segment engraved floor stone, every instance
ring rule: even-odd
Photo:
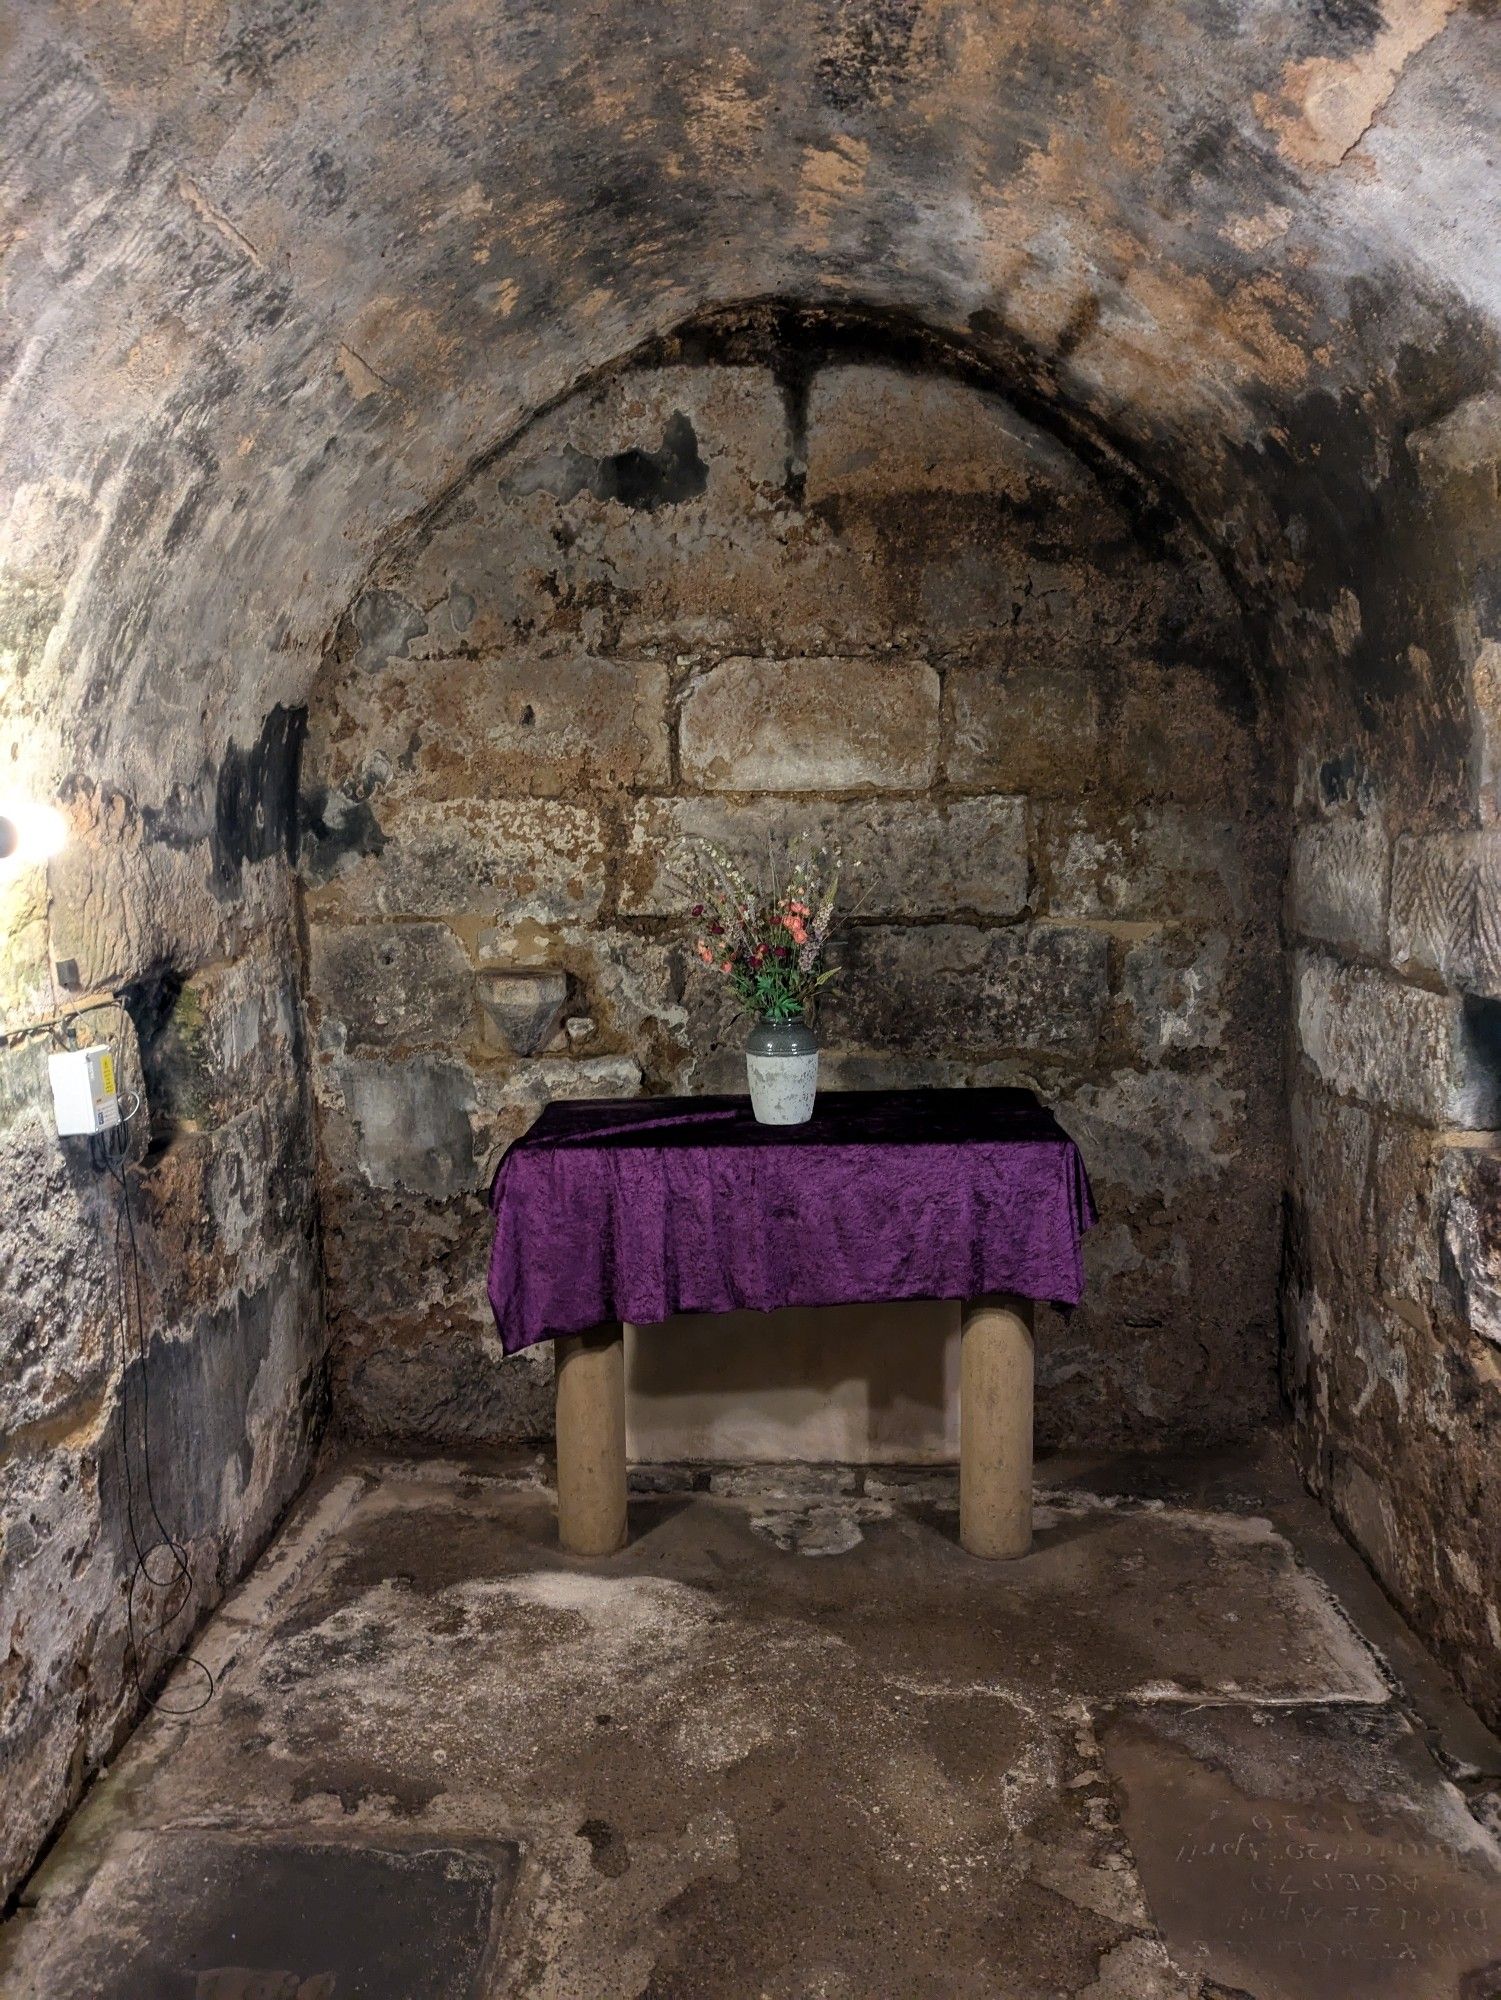
[[[1482,2000],[1501,1996],[1501,1853],[1441,1774],[1419,1736],[1392,1710],[1159,1709],[1118,1713],[1102,1731],[1105,1761],[1122,1794],[1124,1823],[1149,1906],[1175,1959],[1185,1971],[1257,2000]]]

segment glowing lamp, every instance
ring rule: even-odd
[[[56,808],[21,799],[0,799],[0,877],[40,863],[58,852],[66,843],[67,832],[65,819]]]

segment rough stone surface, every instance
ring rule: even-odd
[[[1255,1994],[1258,2000],[1326,2000],[1337,1992],[1385,2000],[1485,1990],[1501,1948],[1501,1853],[1467,1812],[1462,1794],[1444,1780],[1419,1735],[1391,1711],[1294,1709],[1280,1714],[1167,1707],[1113,1720],[1102,1733],[1103,1761],[1122,1791],[1122,1816],[1148,1901],[1174,1960],[1220,1993]],[[1462,1904],[1445,1919],[1435,1910],[1463,1883]]]
[[[470,962],[454,932],[439,924],[415,922],[402,924],[318,925],[310,933],[309,983],[312,990],[325,998],[314,1018],[321,1019],[325,1008],[331,1035],[339,1047],[356,1052],[463,1039],[470,1026],[476,1001],[475,980]]]
[[[1294,1195],[1290,1206],[1284,1376],[1299,1424],[1305,1471],[1400,1604],[1411,1607],[1428,1639],[1493,1714],[1501,1697],[1495,1636],[1501,1623],[1501,1568],[1492,1526],[1498,1501],[1494,1397],[1501,1385],[1496,1349],[1497,1156],[1495,1135],[1427,1132],[1401,1118],[1340,1101],[1314,1087],[1294,1098]],[[1399,1488],[1389,1478],[1393,1466],[1403,1469]]]
[[[915,1054],[986,1058],[1012,1053],[1070,1056],[1086,1064],[1096,1054],[1108,991],[1109,940],[1097,931],[1042,924],[1024,929],[982,930],[946,924],[897,929],[874,925],[851,933],[840,950],[841,977],[823,1012],[833,1037],[873,1048],[894,1047]]]
[[[1222,1048],[1232,1029],[1231,992],[1227,977],[1228,941],[1223,935],[1199,936],[1171,933],[1128,946],[1124,954],[1119,997],[1129,1014],[1132,1045],[1149,1059],[1168,1055],[1177,1050]]]
[[[1302,938],[1331,945],[1380,962],[1386,958],[1388,894],[1392,873],[1390,844],[1380,823],[1359,819],[1341,819],[1300,828],[1293,841],[1288,887],[1287,916],[1290,929]]]
[[[1298,1029],[1300,1046],[1323,1082],[1337,1092],[1429,1125],[1487,1129],[1501,1125],[1501,1037],[1487,1012],[1469,1009],[1458,996],[1433,993],[1375,972],[1310,955],[1303,960],[1298,974]]]
[[[10,1198],[0,1225],[0,1273],[6,1357],[0,1400],[0,1655],[0,1890],[13,1889],[48,1833],[142,1709],[142,1698],[234,1575],[255,1555],[310,1468],[327,1401],[313,1176],[312,1120],[290,927],[281,926],[186,972],[146,968],[120,1008],[83,1017],[88,1033],[114,1042],[130,1119],[128,1157],[115,1165],[129,1186],[130,1220],[119,1183],[91,1164],[87,1141],[60,1142],[53,1128],[42,1038],[0,1048],[0,1137]],[[158,1579],[172,1576],[155,1519],[142,1498],[148,1442],[155,1513],[187,1553],[192,1581],[134,1588],[135,1652],[126,1619],[138,1534]],[[122,968],[130,966],[129,904],[93,935]],[[140,1253],[139,1296],[128,1248],[131,1224]],[[127,1478],[135,1489],[135,1530],[127,1513]]]
[[[690,782],[718,791],[834,792],[872,788],[924,789],[934,780],[938,752],[940,683],[931,666],[899,660],[731,659],[716,665],[690,688],[681,704],[680,739],[684,773]]]
[[[1401,971],[1433,975],[1462,992],[1501,1000],[1501,830],[1481,833],[1405,838],[1399,842],[1393,864],[1390,943],[1392,961]]]
[[[471,1113],[476,1107],[475,1079],[465,1066],[446,1057],[416,1056],[388,1063],[348,1062],[329,1072],[353,1130],[355,1168],[371,1187],[425,1193],[444,1200],[470,1186],[477,1165]]]
[[[605,0],[602,9],[172,8],[34,0],[7,16],[0,84],[5,260],[0,412],[0,760],[6,786],[63,803],[71,848],[0,893],[0,1009],[7,1039],[54,1011],[53,963],[75,961],[82,994],[194,980],[285,931],[302,703],[358,657],[368,728],[414,664],[445,661],[520,799],[659,782],[658,684],[728,657],[923,657],[944,682],[942,785],[1069,801],[1095,783],[1262,824],[1253,704],[1272,717],[1304,818],[1376,811],[1396,843],[1496,826],[1501,765],[1495,123],[1501,60],[1486,7],[1270,4],[1228,26],[1224,7],[853,9],[741,0],[662,18]],[[563,926],[547,947],[609,984],[599,1050],[633,1036],[652,1088],[674,1073],[685,1018],[660,939],[588,941],[590,872],[614,830],[519,821],[510,860],[449,829],[428,870],[473,921],[537,955],[524,923]],[[229,1122],[158,1147],[165,1198],[145,1235],[155,1269],[193,1252],[161,1299],[161,1338],[180,1341],[258,1243],[257,1202],[281,1219],[307,1184],[311,1134],[301,1087],[253,1094]],[[7,1056],[6,1186],[38,1191],[0,1230],[28,1284],[22,1326],[80,1380],[98,1307],[100,1216],[35,1119],[32,1057]],[[504,537],[477,503],[468,537],[420,578],[379,574],[394,539],[484,476],[497,448],[564,397],[598,406],[515,468]],[[306,804],[314,848],[360,877],[387,839],[383,765],[361,762]],[[56,1683],[102,1714],[119,1688],[112,1618],[80,1583]],[[1486,1346],[1457,1337],[1442,1350],[1476,1430],[1440,1441],[1458,1492],[1497,1399]],[[1471,1621],[1471,1598],[1435,1555],[1386,1580],[1435,1635]],[[1246,632],[1230,668],[1177,588],[1182,521],[1200,523],[1211,627],[1230,593]],[[674,380],[624,429],[598,374],[646,343]],[[34,1764],[62,1800],[101,1743],[56,1709]],[[1385,1438],[1378,1471],[1396,1493],[1426,1486],[1429,1439],[1415,1430]],[[744,339],[774,333],[785,365],[699,367],[707,336]],[[551,673],[561,655],[616,709],[573,727]],[[44,1483],[73,1447],[46,1432],[5,1462]],[[1175,1222],[1132,1217],[1153,1287]],[[1323,1379],[1350,1364],[1358,1313],[1331,1318]],[[790,563],[770,634],[764,540],[765,525]],[[59,1505],[69,1538],[91,1520],[88,1476]],[[451,709],[456,769],[473,770],[480,737]],[[693,524],[676,543],[691,606],[662,559],[663,529]],[[862,417],[864,346],[883,374],[872,417]],[[1303,1312],[1293,1241],[1283,1259],[1289,1321]],[[436,749],[383,739],[392,772]],[[316,1266],[296,1280],[316,1345]],[[303,1461],[308,1437],[288,1434],[276,1479]],[[1311,1425],[1311,1473],[1340,1442]],[[1495,1687],[1467,1641],[1472,1687]]]
[[[604,831],[598,815],[584,808],[547,801],[460,799],[440,802],[398,801],[386,808],[379,848],[331,850],[316,832],[323,801],[310,805],[311,829],[305,844],[309,873],[308,911],[344,920],[376,914],[396,916],[482,916],[504,910],[509,921],[551,924],[591,917],[598,912],[603,894]]]
[[[459,1282],[452,1243],[455,1203],[480,1201],[500,1150],[554,1090],[745,1090],[744,1021],[688,952],[681,842],[707,836],[763,869],[769,842],[831,843],[844,855],[849,926],[819,1026],[825,1084],[1025,1080],[1085,1120],[1116,1246],[1044,1366],[1043,1434],[1101,1439],[1149,1435],[1169,1409],[1197,1435],[1245,1428],[1271,1401],[1277,1169],[1274,811],[1271,755],[1231,604],[1202,551],[1182,532],[1148,540],[1096,469],[1003,401],[939,369],[804,352],[806,411],[778,390],[785,351],[747,337],[684,358],[657,354],[597,382],[542,417],[390,550],[336,632],[309,716],[304,857],[329,1233],[448,1280],[382,1278],[403,1304],[381,1326],[363,1265],[333,1258],[329,1294],[345,1420],[367,1433],[473,1443],[546,1429],[533,1383],[502,1389],[475,1270]],[[372,914],[461,938],[473,967],[480,1019],[378,1050],[342,1016],[321,934]],[[528,726],[491,696],[544,659],[554,680]],[[578,733],[609,757],[562,756],[567,660],[582,653]],[[432,1233],[410,1205],[397,1234],[350,1210],[428,1187]],[[1202,1256],[1235,1273],[1229,1312],[1197,1300],[1191,1273]],[[500,971],[538,1002],[515,1036],[495,1022]],[[541,1053],[564,1005],[595,1025]],[[667,760],[622,762],[615,746],[661,737]],[[516,762],[514,727],[541,731],[535,764]],[[375,660],[361,631],[373,621],[400,642]],[[1204,1338],[1213,1357],[1185,1371],[1182,1344]],[[1228,785],[1261,816],[1227,811]]]
[[[1002,794],[934,801],[874,800],[825,805],[796,801],[729,803],[706,797],[643,800],[630,821],[619,906],[622,916],[681,917],[684,901],[680,847],[689,838],[709,839],[726,848],[747,868],[763,867],[769,844],[803,839],[838,850],[847,870],[847,896],[867,919],[950,917],[970,913],[989,918],[1017,918],[1027,909],[1030,894],[1027,801]]]
[[[372,2000],[482,2000],[494,1943],[519,1868],[516,1843],[464,1844],[275,1839],[175,1830],[141,1835],[123,1845],[94,1891],[94,1906],[111,1917],[46,1975],[56,1994],[125,2000],[290,2000],[350,1992]]]
[[[1434,1759],[1485,1733],[1382,1665],[1401,1630],[1379,1599],[1365,1633],[1304,1559],[1319,1516],[1274,1450],[1203,1462],[1044,1464],[1034,1553],[1018,1564],[978,1564],[959,1550],[953,1473],[726,1467],[695,1492],[690,1474],[646,1470],[632,1498],[630,1546],[606,1564],[560,1561],[545,1463],[354,1460],[328,1470],[277,1549],[198,1641],[223,1678],[215,1705],[192,1731],[150,1723],[53,1851],[19,1922],[0,1930],[0,1976],[13,2000],[72,2000],[134,1991],[123,1970],[150,1967],[163,1996],[303,1995],[353,1959],[370,1994],[419,1994],[438,1953],[454,1997],[661,1996],[1017,1994],[1076,2000],[1192,2000],[1232,1991],[1302,2000],[1436,2000],[1501,1948],[1501,1850]]]
[[[587,786],[603,789],[664,781],[668,774],[667,669],[658,662],[600,659],[555,637],[550,651],[530,652],[523,648],[488,655],[431,653],[386,664],[376,679],[342,634],[328,663],[325,699],[332,713],[325,778],[333,791],[380,786],[387,796],[436,800],[500,787],[512,794],[556,797]],[[339,718],[345,723],[344,742],[338,742]]]
[[[1097,806],[1069,804],[1047,810],[1041,842],[1041,862],[1046,878],[1047,908],[1058,917],[1119,920],[1170,918],[1222,923],[1243,913],[1246,894],[1242,830],[1231,820],[1178,810],[1149,808],[1130,818],[1103,822]]]

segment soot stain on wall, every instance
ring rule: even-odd
[[[308,716],[304,707],[288,709],[279,704],[268,713],[257,741],[246,750],[230,741],[218,771],[212,837],[213,877],[218,893],[227,899],[238,891],[242,866],[278,855],[295,860],[298,836],[297,807],[300,763]]]

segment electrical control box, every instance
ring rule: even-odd
[[[58,1130],[61,1135],[96,1134],[117,1126],[121,1122],[113,1053],[107,1045],[99,1044],[82,1049],[50,1054],[49,1069]]]

